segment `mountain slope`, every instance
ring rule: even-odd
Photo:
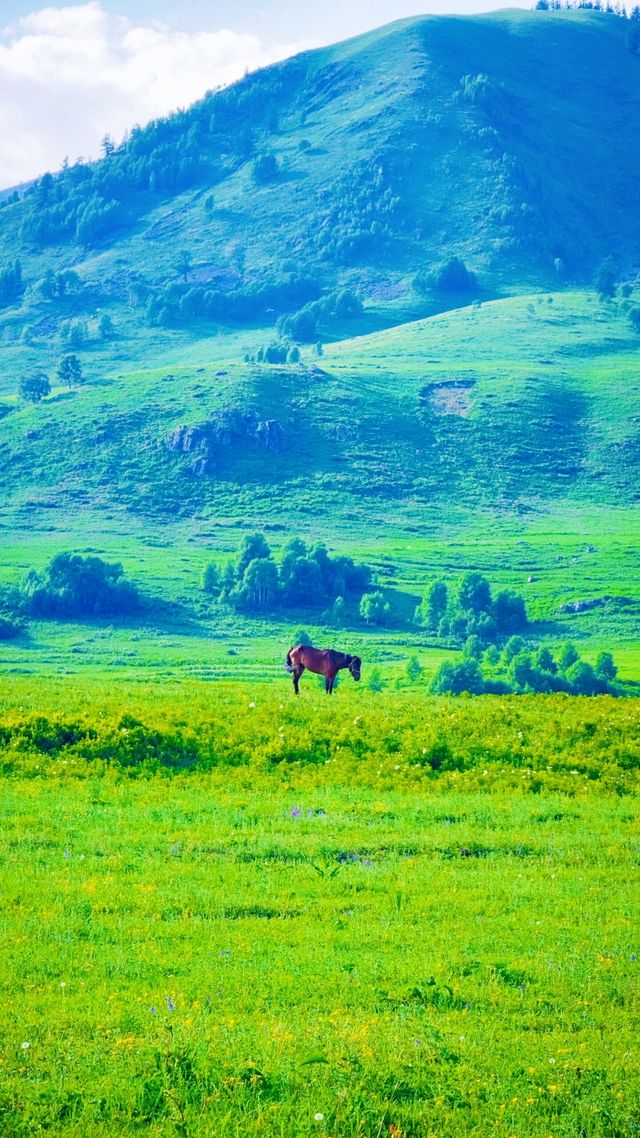
[[[621,304],[601,304],[586,293],[517,298],[468,308],[328,347],[322,360],[306,350],[299,365],[243,364],[235,352],[224,358],[224,341],[206,342],[198,366],[138,371],[71,392],[61,388],[35,408],[18,409],[2,420],[2,495],[21,511],[75,503],[93,513],[122,507],[160,521],[210,510],[234,514],[264,501],[273,516],[315,506],[339,516],[373,500],[393,502],[396,509],[440,508],[447,512],[456,500],[464,508],[538,508],[549,502],[627,504],[637,501],[640,478],[640,398],[637,381],[637,341]]]
[[[55,179],[43,178],[20,202],[0,208],[0,247],[5,267],[20,257],[25,291],[7,297],[0,313],[6,391],[26,367],[52,368],[74,334],[79,350],[89,351],[92,374],[100,376],[123,360],[141,360],[178,340],[185,345],[220,328],[274,324],[275,318],[335,289],[352,288],[364,302],[369,327],[396,323],[463,302],[463,297],[432,287],[426,273],[456,255],[476,274],[480,294],[493,295],[587,278],[606,254],[613,253],[624,275],[640,262],[636,217],[639,189],[640,58],[628,48],[629,21],[599,12],[513,12],[474,17],[429,17],[399,22],[374,33],[270,67],[172,117],[133,132],[130,139],[94,166],[74,166]],[[342,334],[330,303],[316,330],[324,341]],[[61,295],[51,275],[71,269],[78,274]],[[101,338],[97,325],[105,314],[113,320],[117,338]],[[420,292],[411,282],[422,271]]]

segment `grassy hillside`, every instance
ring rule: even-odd
[[[449,308],[459,300],[425,280],[417,292],[411,282],[456,255],[476,274],[480,296],[590,279],[597,264],[611,252],[623,276],[637,266],[640,252],[635,219],[640,162],[635,142],[640,104],[640,58],[628,48],[629,22],[603,13],[513,12],[474,17],[432,17],[398,22],[368,35],[270,67],[166,120],[132,132],[131,138],[94,166],[76,166],[31,188],[23,200],[0,209],[0,266],[21,258],[23,285],[0,312],[4,384],[13,389],[26,368],[51,370],[65,346],[65,324],[80,322],[79,350],[86,352],[87,370],[99,376],[115,368],[147,365],[233,324],[273,324],[276,317],[336,288],[354,289],[366,306],[362,330]],[[41,289],[47,274],[70,270],[79,275],[62,296]],[[319,320],[318,337],[325,340],[345,335],[331,314]],[[113,322],[116,338],[101,339],[98,321],[107,314]],[[255,179],[255,165],[271,154],[278,168]],[[184,251],[191,259],[186,272],[178,267]]]
[[[456,579],[469,568],[485,571],[496,587],[517,587],[545,636],[577,638],[590,659],[602,648],[614,647],[625,677],[638,676],[638,419],[637,354],[621,302],[600,303],[589,293],[517,298],[476,306],[329,347],[320,360],[305,351],[301,365],[246,365],[237,340],[212,365],[207,344],[198,363],[121,374],[70,393],[59,390],[35,408],[18,408],[3,420],[3,579],[12,582],[65,548],[121,561],[149,598],[175,607],[148,620],[84,629],[77,624],[35,626],[30,644],[4,644],[0,656],[5,669],[114,667],[136,675],[149,666],[170,674],[182,668],[201,676],[277,675],[297,621],[323,639],[342,638],[393,675],[416,653],[430,672],[443,657],[441,649],[407,621],[427,582],[444,573]],[[245,532],[263,528],[276,551],[292,536],[324,541],[371,564],[382,586],[392,589],[400,624],[373,633],[356,622],[342,633],[318,626],[318,614],[302,613],[254,622],[215,610],[198,588],[206,561],[234,556]],[[209,451],[174,449],[177,429],[209,425],[220,429]],[[280,422],[284,441],[274,450],[258,441],[254,422]],[[563,604],[597,600],[594,610],[561,612]],[[211,467],[200,473],[203,453]]]
[[[152,615],[116,625],[33,624],[29,638],[0,645],[1,667],[30,670],[103,668],[181,670],[209,677],[274,674],[298,621],[320,638],[336,638],[313,610],[253,621],[220,611],[199,590],[202,567],[235,554],[246,531],[264,529],[276,551],[296,534],[366,560],[395,605],[392,627],[371,632],[350,611],[344,637],[369,660],[396,674],[416,652],[430,674],[444,651],[410,623],[427,581],[480,567],[495,585],[523,591],[539,636],[577,638],[588,657],[614,646],[626,678],[638,676],[637,493],[640,457],[637,336],[628,317],[638,291],[604,302],[569,282],[588,276],[607,253],[615,254],[617,280],[629,279],[639,259],[635,221],[639,58],[629,47],[630,21],[584,12],[504,12],[475,18],[435,17],[406,21],[259,72],[168,120],[139,129],[98,163],[41,179],[24,197],[0,208],[0,249],[10,273],[1,277],[0,466],[1,581],[14,583],[64,549],[117,559],[140,585]],[[305,318],[281,333],[300,342],[300,363],[265,364],[260,353],[276,336],[275,321],[302,309]],[[34,407],[15,394],[21,377],[44,369],[53,391]],[[54,375],[58,359],[72,350],[80,359],[86,383],[70,391]],[[438,270],[456,256],[477,276],[445,288]]]

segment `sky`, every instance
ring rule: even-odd
[[[295,0],[182,0],[91,0],[75,3],[53,1],[46,6],[27,0],[0,0],[0,187],[13,186],[61,166],[64,159],[97,158],[105,132],[119,141],[126,129],[190,104],[211,88],[234,81],[245,73],[301,51],[346,38],[401,17],[430,13],[469,13],[504,7],[531,7],[530,0],[318,0],[306,3]]]

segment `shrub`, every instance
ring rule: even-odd
[[[433,678],[430,689],[433,694],[461,694],[465,692],[472,694],[481,694],[484,689],[484,683],[478,662],[472,658],[457,664],[447,661],[442,664]]]
[[[24,633],[24,625],[17,620],[12,616],[10,617],[4,614],[0,614],[0,641],[13,639]]]
[[[267,185],[275,181],[278,175],[279,169],[276,157],[272,153],[268,152],[257,156],[254,160],[252,168],[252,178],[255,184],[259,186]]]
[[[469,271],[461,259],[454,256],[432,273],[431,280],[433,287],[439,291],[464,293],[474,290],[476,286],[476,280],[474,274]]]
[[[313,639],[309,633],[305,628],[299,627],[292,633],[291,644],[294,646],[300,645],[313,646]]]

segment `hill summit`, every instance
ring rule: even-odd
[[[44,175],[24,193],[0,202],[1,297],[5,344],[23,338],[44,349],[43,359],[69,319],[107,316],[127,331],[142,327],[189,328],[198,338],[208,325],[266,324],[329,296],[325,310],[293,330],[300,339],[334,335],[333,324],[351,310],[331,295],[346,289],[385,312],[387,324],[453,306],[476,291],[492,295],[591,279],[596,266],[611,253],[624,273],[638,265],[640,246],[636,217],[639,189],[640,60],[632,33],[639,23],[599,11],[517,11],[470,17],[434,16],[400,21],[378,31],[268,67],[166,119],[133,130],[119,146],[105,138],[103,160]]]

